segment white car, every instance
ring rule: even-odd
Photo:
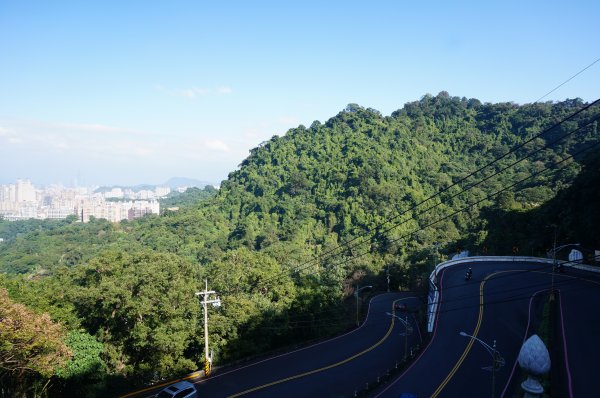
[[[155,398],[197,398],[198,396],[197,391],[195,387],[192,383],[185,381],[180,381],[169,386],[162,390]]]

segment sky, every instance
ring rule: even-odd
[[[532,103],[600,58],[600,2],[594,1],[351,1],[149,1],[54,1],[0,0],[0,184],[14,183],[18,178],[31,180],[35,185],[62,184],[69,186],[160,184],[172,177],[187,177],[218,184],[248,156],[250,149],[301,124],[308,126],[315,120],[326,121],[352,103],[373,108],[386,115],[426,95],[447,91],[452,96],[476,98],[484,102]],[[596,63],[542,100],[555,101],[578,97],[590,102],[600,97],[600,62]]]

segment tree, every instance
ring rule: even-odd
[[[27,379],[48,379],[69,360],[72,354],[64,342],[65,335],[61,326],[51,320],[48,314],[37,314],[21,304],[16,303],[11,300],[6,289],[1,288],[0,293],[0,381],[17,395],[28,390]]]
[[[156,375],[163,377],[193,370],[199,358],[186,354],[196,345],[198,305],[195,295],[197,275],[192,264],[176,255],[143,250],[129,254],[117,251],[108,251],[90,261],[88,265],[80,267],[76,272],[73,282],[80,287],[73,296],[78,314],[82,319],[82,324],[106,346],[105,357],[110,370],[123,374],[149,377]]]

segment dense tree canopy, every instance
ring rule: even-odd
[[[388,116],[352,103],[332,119],[294,128],[257,146],[216,192],[211,188],[190,191],[162,202],[175,209],[156,216],[113,224],[101,219],[82,224],[72,219],[59,222],[31,221],[14,223],[0,222],[0,233],[7,238],[0,246],[0,282],[13,299],[48,314],[72,333],[67,341],[75,354],[70,366],[58,373],[65,379],[81,377],[89,368],[142,381],[178,375],[197,368],[203,359],[202,313],[194,292],[203,288],[204,279],[222,296],[222,308],[210,308],[210,338],[217,362],[235,360],[302,339],[313,338],[344,329],[354,322],[344,303],[358,283],[384,288],[390,273],[392,289],[413,288],[422,282],[432,263],[465,248],[477,253],[506,254],[518,246],[523,253],[543,255],[552,237],[547,228],[529,229],[523,226],[563,221],[560,234],[597,248],[600,240],[588,223],[597,221],[597,183],[575,180],[583,166],[584,179],[597,181],[599,169],[590,154],[599,140],[597,105],[563,121],[586,105],[580,100],[519,105],[512,103],[491,104],[441,93],[436,96],[427,95]]]

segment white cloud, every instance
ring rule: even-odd
[[[221,86],[216,89],[217,93],[221,95],[227,95],[232,94],[233,90],[229,87],[225,86]]]
[[[66,129],[71,130],[91,132],[102,133],[138,133],[135,130],[118,127],[110,126],[99,124],[88,124],[66,123],[57,125],[57,127]]]
[[[134,149],[133,147],[132,153],[139,157],[148,157],[154,154],[156,152],[152,149],[147,147],[135,147]]]
[[[278,119],[278,120],[279,123],[287,126],[293,125],[291,126],[298,126],[300,123],[299,119],[297,117],[291,116],[283,116]]]
[[[209,94],[210,90],[206,88],[197,88],[193,88],[185,89],[180,91],[180,94],[185,97],[189,99],[194,99],[199,96],[205,96]]]
[[[24,141],[21,136],[20,138],[17,134],[13,129],[8,128],[0,127],[0,138],[5,138],[7,143],[12,144],[20,144],[24,142]]]
[[[154,85],[154,89],[162,93],[166,93],[173,96],[183,97],[190,100],[193,100],[199,97],[204,97],[212,95],[229,95],[233,93],[233,89],[228,86],[218,86],[214,88],[202,87],[193,87],[181,89],[170,89],[159,84]]]
[[[226,152],[226,153],[231,151],[230,147],[224,142],[220,140],[216,139],[211,139],[204,141],[204,143],[205,147],[211,150],[219,151],[222,152]]]
[[[67,150],[71,148],[69,144],[65,142],[58,142],[54,144],[54,147],[60,150]]]

